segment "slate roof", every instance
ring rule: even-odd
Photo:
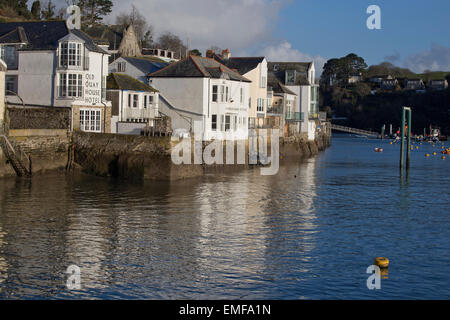
[[[271,87],[274,93],[276,93],[296,95],[294,92],[289,89],[279,81],[277,77],[272,73],[269,73],[268,76],[268,87]]]
[[[213,55],[214,59],[228,67],[233,70],[237,70],[242,76],[258,67],[259,64],[262,63],[265,58],[263,57],[232,57],[228,59],[225,59],[221,58],[216,54]]]
[[[85,41],[86,46],[90,51],[103,53],[107,53],[100,48],[99,48],[89,36],[80,30],[70,30],[68,29],[65,21],[40,21],[36,22],[18,22],[0,23],[0,43],[6,44],[19,43],[26,43],[26,45],[20,49],[24,51],[31,50],[56,50],[58,47],[58,41],[70,33],[72,33]]]
[[[85,30],[84,29],[85,33],[93,39],[95,43],[100,44],[109,44],[109,50],[118,50],[119,47],[123,38],[123,34],[124,26],[120,25],[112,25],[108,26],[102,25],[95,25]]]
[[[244,77],[237,72],[211,58],[207,58],[194,56],[191,56],[180,61],[173,63],[162,69],[148,75],[150,77],[192,77],[215,78],[222,78],[223,75],[231,80],[247,82],[251,82],[250,80]]]
[[[142,82],[135,79],[129,75],[116,73],[113,73],[108,76],[107,81],[107,89],[114,90],[130,90],[134,91],[153,92],[157,92],[159,91],[150,86]]]
[[[58,40],[66,36],[69,32],[65,21],[40,21],[38,22],[18,22],[0,23],[0,43],[21,43],[19,35],[23,33],[27,40],[27,45],[20,50],[55,50],[58,46]]]
[[[308,78],[308,70],[311,68],[312,62],[269,62],[268,65],[269,76],[271,75],[276,77],[282,84],[286,84],[286,71],[296,71],[296,76],[295,81],[293,85],[310,85]]]
[[[162,69],[166,67],[170,64],[158,58],[144,57],[121,57],[125,60],[146,74],[152,73]]]

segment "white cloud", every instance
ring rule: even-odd
[[[450,71],[450,48],[445,47],[437,44],[433,44],[430,50],[426,51],[416,54],[410,56],[405,59],[404,66],[415,72],[420,73],[428,69],[432,71]]]
[[[213,45],[229,49],[233,52],[240,52],[271,37],[271,30],[277,20],[280,7],[287,0],[150,0],[120,1],[114,0],[113,14],[107,19],[113,23],[115,16],[122,12],[129,12],[133,3],[152,26],[157,34],[169,31],[177,35],[184,41],[189,38],[191,48],[197,48],[204,50]]]
[[[272,61],[299,62],[307,62],[314,61],[317,75],[318,76],[322,73],[323,67],[327,60],[326,58],[319,56],[314,57],[308,54],[302,52],[297,49],[293,48],[291,44],[287,41],[284,41],[278,44],[270,45],[262,49],[261,54],[266,57],[268,61]]]

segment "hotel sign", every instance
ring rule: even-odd
[[[85,103],[90,104],[100,104],[102,101],[101,83],[101,79],[97,77],[93,74],[86,74],[85,79],[84,95],[84,99]]]

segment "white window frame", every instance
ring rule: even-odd
[[[101,121],[102,117],[102,110],[100,109],[95,109],[81,108],[80,111],[80,130],[84,131],[85,132],[95,132],[97,133],[102,132],[102,125]]]
[[[83,47],[82,43],[78,42],[68,41],[64,41],[59,44],[59,66],[67,68],[81,68],[82,66]]]
[[[212,102],[218,102],[219,94],[219,86],[217,85],[213,85],[212,88]]]
[[[70,99],[77,98],[83,98],[83,92],[84,88],[83,83],[83,73],[59,73],[59,82],[58,98],[66,98]]]

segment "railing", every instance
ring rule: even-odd
[[[141,119],[152,119],[158,117],[158,108],[156,108],[152,106],[148,106],[146,109],[132,108],[125,108],[124,113],[124,120]]]
[[[317,113],[309,113],[309,120],[315,120],[319,119],[319,114]]]
[[[361,135],[368,136],[380,137],[380,134],[376,132],[354,128],[348,127],[332,124],[331,126],[332,130],[344,132],[357,134]]]
[[[278,106],[276,107],[269,107],[267,110],[267,114],[272,114],[279,115],[283,114],[283,108],[282,106]]]
[[[287,112],[286,115],[286,120],[293,121],[304,121],[304,113],[302,112]]]
[[[0,127],[0,143],[5,155],[8,159],[19,177],[24,175],[31,176],[32,170],[31,165],[31,161],[30,157],[26,154],[18,144],[12,143],[8,138],[9,131],[9,127],[7,123],[3,123]]]

